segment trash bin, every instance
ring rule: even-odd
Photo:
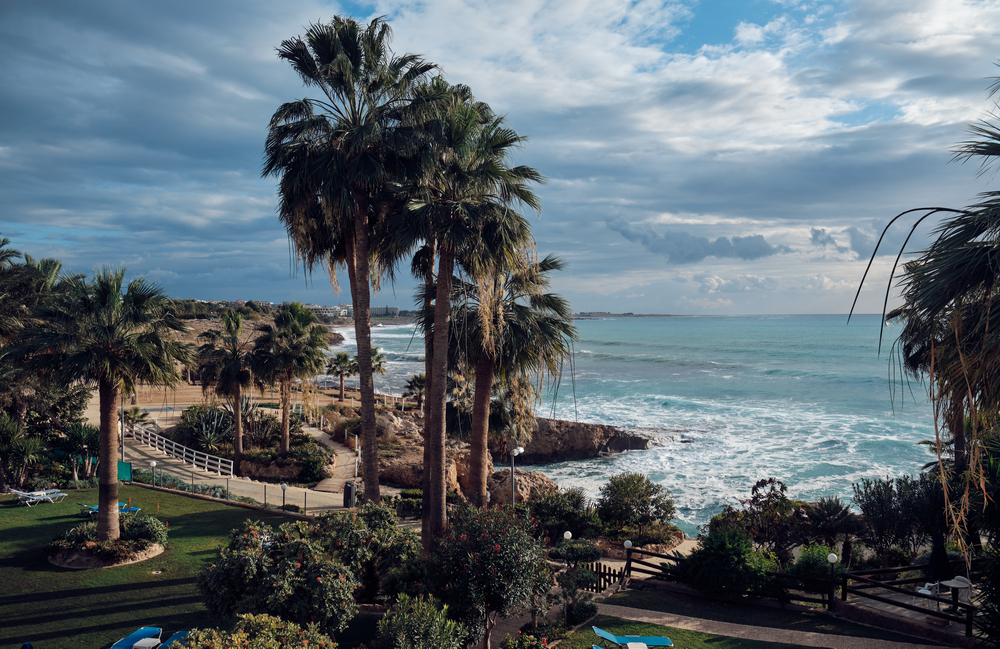
[[[346,482],[344,490],[344,507],[349,508],[355,508],[356,506],[357,495],[356,488],[356,483],[352,482]]]

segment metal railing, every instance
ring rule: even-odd
[[[133,438],[142,443],[159,450],[185,463],[219,475],[231,476],[233,472],[233,464],[232,460],[212,455],[186,447],[146,429],[136,426],[130,434]]]

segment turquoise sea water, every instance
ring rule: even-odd
[[[773,476],[786,482],[791,496],[811,500],[827,494],[850,498],[851,484],[861,478],[916,473],[932,456],[916,442],[934,437],[933,419],[922,385],[896,382],[894,404],[887,351],[896,332],[887,328],[881,359],[877,352],[880,317],[856,315],[847,327],[846,316],[809,316],[678,317],[585,319],[576,321],[579,334],[571,377],[567,372],[555,398],[549,393],[538,409],[538,415],[647,430],[655,433],[662,446],[599,459],[534,466],[563,486],[581,486],[593,497],[610,474],[638,470],[672,491],[678,507],[680,525],[689,535],[725,506],[747,496],[755,480]],[[404,379],[422,370],[422,342],[407,325],[373,328],[373,342],[388,353],[390,375],[376,378],[376,386],[399,395]],[[347,351],[352,352],[353,334],[347,331]]]

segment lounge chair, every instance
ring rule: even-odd
[[[30,507],[42,502],[58,503],[69,495],[56,489],[32,492],[24,492],[12,489],[11,493],[15,494],[19,498],[19,503]]]
[[[162,632],[161,628],[151,627],[143,627],[122,639],[111,645],[110,649],[133,649],[134,647],[150,649],[157,647],[160,643],[159,639]]]
[[[168,649],[175,642],[182,643],[190,632],[190,630],[186,630],[182,631],[179,631],[171,636],[158,647],[158,649]]]
[[[673,646],[673,642],[669,638],[653,636],[616,636],[595,626],[591,627],[597,635],[602,639],[602,646],[607,647],[609,642],[623,648],[627,643],[639,643],[644,644],[648,647],[669,646]]]
[[[82,508],[80,516],[93,518],[97,516],[99,510],[99,506],[94,506],[78,503]],[[119,513],[135,513],[141,510],[139,507],[129,507],[126,502],[118,502]]]

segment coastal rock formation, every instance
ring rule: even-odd
[[[558,490],[558,485],[552,480],[540,472],[529,472],[515,469],[516,482],[514,486],[515,496],[515,501],[521,503],[525,502],[534,496],[546,492]],[[491,504],[509,505],[511,501],[511,472],[509,468],[491,474],[486,481]]]
[[[380,454],[380,465],[379,476],[380,482],[397,485],[408,488],[421,488],[423,475],[422,467],[423,451],[418,435],[416,438],[403,440],[404,451],[390,454]],[[450,442],[446,454],[446,488],[449,492],[454,491],[466,492],[469,487],[469,458],[470,452],[466,443]],[[493,471],[492,462],[487,467],[488,473]]]
[[[542,418],[537,418],[537,426],[530,441],[524,447],[524,453],[518,457],[518,462],[528,464],[537,464],[593,458],[629,450],[644,450],[656,445],[656,438],[650,433],[624,430],[611,426]]]

